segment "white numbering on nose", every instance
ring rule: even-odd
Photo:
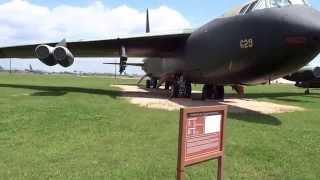
[[[253,48],[254,46],[254,40],[251,38],[247,39],[240,40],[240,48],[243,49]]]

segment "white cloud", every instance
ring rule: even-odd
[[[124,5],[113,8],[109,8],[100,1],[93,2],[87,6],[81,7],[66,5],[61,5],[53,8],[37,5],[25,0],[14,0],[6,3],[0,4],[0,46],[25,43],[38,42],[57,41],[67,37],[67,40],[99,39],[113,36],[122,35],[139,34],[145,32],[145,12],[134,9]],[[165,6],[158,7],[160,8],[150,10],[151,30],[155,32],[177,29],[190,28],[190,23],[178,12]]]

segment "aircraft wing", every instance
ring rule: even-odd
[[[156,35],[148,34],[140,36],[123,38],[118,38],[102,40],[86,41],[70,42],[66,42],[66,46],[72,53],[76,57],[119,57],[121,47],[125,46],[126,52],[128,57],[176,57],[179,53],[184,47],[186,41],[191,33],[189,32],[183,32],[181,33],[162,34]],[[0,47],[0,58],[35,58],[35,49],[39,44],[35,44],[31,45],[18,46],[6,47]],[[59,43],[42,43],[51,46],[55,46]]]

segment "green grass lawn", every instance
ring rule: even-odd
[[[146,109],[133,105],[119,97],[120,93],[109,85],[113,83],[134,83],[134,80],[123,80],[116,82],[112,79],[97,77],[86,77],[31,75],[16,75],[0,74],[0,179],[85,179],[137,180],[170,179],[174,180],[176,172],[178,128],[179,113],[156,110]],[[286,179],[291,180],[320,179],[320,91],[313,90],[311,95],[307,96],[303,94],[304,90],[289,86],[248,86],[246,96],[251,98],[304,107],[308,111],[274,115],[244,114],[229,114],[227,134],[225,173],[226,179],[246,179],[259,180]],[[187,169],[187,179],[202,180],[214,179],[216,174],[216,162],[211,162]],[[232,93],[228,87],[228,96]]]

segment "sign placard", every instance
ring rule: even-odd
[[[179,148],[178,158],[177,179],[180,180],[184,180],[185,177],[184,172],[186,167],[190,166],[210,160],[214,159],[218,159],[218,178],[219,180],[223,179],[224,138],[225,127],[227,116],[227,106],[223,105],[217,105],[219,106],[207,107],[201,107],[181,109],[180,114]]]

